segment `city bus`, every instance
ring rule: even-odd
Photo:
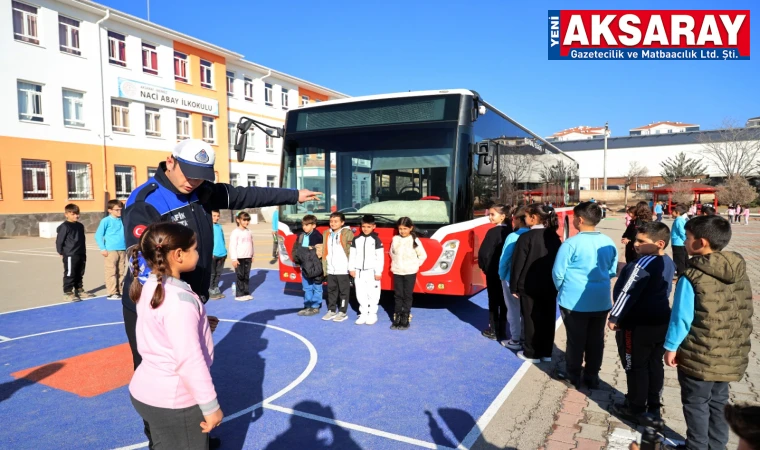
[[[485,288],[485,279],[478,266],[478,250],[487,230],[492,227],[484,213],[490,203],[513,196],[509,203],[513,204],[525,198],[514,197],[515,193],[548,185],[578,195],[577,163],[554,146],[484,101],[476,91],[455,89],[357,97],[310,104],[288,111],[284,129],[276,131],[283,139],[281,182],[282,188],[307,189],[324,193],[318,201],[279,207],[279,271],[281,280],[301,283],[299,268],[293,264],[290,253],[305,214],[317,216],[319,232],[327,230],[330,213],[341,211],[354,234],[360,233],[361,219],[365,214],[373,215],[377,225],[376,231],[386,248],[385,270],[381,282],[382,290],[394,289],[388,253],[397,220],[404,216],[411,217],[427,255],[417,277],[415,292],[451,295],[471,295]],[[560,206],[576,203],[578,199],[566,194],[561,204],[554,204],[560,220],[559,234],[563,239],[574,233],[571,224],[572,208]],[[238,126],[238,136],[244,138],[247,127]],[[239,137],[236,149],[241,150]]]

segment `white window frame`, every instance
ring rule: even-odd
[[[237,187],[239,184],[239,174],[235,173],[230,173],[230,185]]]
[[[66,161],[67,183],[67,198],[70,200],[93,200],[92,187],[91,165],[88,163],[70,162]],[[74,180],[73,190],[70,183],[72,175]],[[84,175],[84,180],[79,179],[79,176]]]
[[[52,199],[52,194],[50,178],[51,165],[49,161],[41,160],[22,159],[22,195],[24,200],[48,200]],[[24,176],[24,172],[31,172],[32,188],[30,191],[24,190],[23,182]],[[45,189],[39,189],[37,173],[43,173],[44,177]],[[35,197],[26,197],[29,195],[33,195]],[[44,195],[44,197],[38,196],[40,195]]]
[[[129,109],[130,103],[126,101],[113,99],[111,101],[111,113],[112,131],[118,133],[130,133],[129,114]]]
[[[282,109],[287,110],[289,109],[288,100],[289,94],[289,90],[282,87],[281,92],[281,97]]]
[[[234,97],[234,85],[235,73],[231,71],[226,71],[226,81],[227,95],[232,97],[233,95]]]
[[[253,80],[249,78],[245,77],[244,80],[244,99],[247,101],[253,101],[254,97],[253,96]]]
[[[81,56],[81,50],[79,46],[81,34],[80,29],[81,21],[61,14],[58,15],[59,31],[59,39],[60,41],[61,27],[65,30],[63,31],[66,42],[59,42],[60,52]],[[76,26],[61,21],[62,18],[77,22]],[[76,41],[77,46],[74,46],[74,41]]]
[[[135,187],[135,170],[134,166],[114,165],[115,186],[114,186],[116,199],[122,200],[126,200],[134,189]],[[127,177],[131,179],[131,188],[128,192],[124,188],[127,184]],[[121,181],[122,188],[120,191],[118,185],[120,179]],[[129,172],[118,170],[127,168]]]
[[[252,174],[248,174],[247,177],[247,186],[250,187],[255,186],[253,187],[258,186],[258,175]]]
[[[158,167],[147,167],[147,175],[148,179],[153,178],[157,172],[158,171]]]
[[[202,116],[202,140],[208,143],[212,144],[216,144],[215,122],[214,118],[209,116]]]
[[[161,137],[161,110],[157,108],[151,107],[145,107],[146,131],[146,135],[154,137]]]
[[[191,138],[191,118],[189,113],[180,111],[177,111],[176,115],[177,133],[177,140],[182,140]],[[186,133],[182,134],[184,130]]]
[[[22,19],[22,28],[19,33],[15,28],[15,22],[14,25],[14,39],[18,41],[39,45],[40,43],[38,31],[39,31],[38,20],[38,8],[35,6],[13,0],[12,3],[12,13],[20,12]],[[20,9],[18,9],[14,3],[35,9],[34,13]]]
[[[63,88],[62,91],[62,97],[64,112],[64,126],[83,128],[85,126],[84,115],[84,93],[79,91]],[[77,110],[77,105],[81,106],[80,110],[82,114],[82,118],[76,114]],[[67,97],[67,93],[78,94],[82,97],[79,98],[71,96]],[[66,119],[66,112],[67,108],[69,113],[69,117],[74,119]]]
[[[310,104],[309,97],[305,95],[302,95],[301,98],[301,106]]]
[[[22,112],[21,108],[19,108],[19,120],[35,122],[44,122],[43,107],[43,85],[41,84],[21,80],[17,80],[17,95],[20,93],[24,93],[25,112]],[[27,88],[21,88],[21,83],[32,85],[40,90],[31,90]],[[19,98],[19,107],[21,106],[21,102]]]
[[[264,89],[265,97],[265,105],[269,106],[273,106],[273,88],[272,84],[266,83],[265,84],[265,91]]]
[[[188,58],[186,54],[174,50],[174,59],[175,63],[174,68],[174,74],[175,80],[180,82],[189,83]],[[184,73],[184,75],[176,73],[179,71]],[[176,63],[179,62],[179,64]]]
[[[237,124],[233,122],[228,122],[228,144],[231,151],[234,147],[235,143],[235,139],[237,128]]]
[[[273,175],[267,175],[267,179],[266,184],[267,182],[267,187],[276,187],[277,179],[277,177]]]
[[[248,134],[246,145],[247,150],[254,151],[255,151],[255,138],[256,134],[254,129],[253,128],[255,127],[251,127],[251,129],[247,132]]]
[[[204,60],[200,59],[200,83],[201,87],[209,89],[213,89],[213,63],[209,61]],[[209,64],[207,65],[203,63]]]
[[[265,138],[266,142],[265,148],[267,152],[273,152],[275,151],[274,146],[274,142],[275,138],[269,135],[269,133],[273,133],[276,130],[269,128],[267,128],[268,133],[265,134]]]
[[[142,50],[143,68],[143,72],[154,75],[158,75],[158,57],[157,46],[146,42],[142,42]],[[150,57],[152,54],[156,54],[156,64],[154,68],[152,65],[152,58]],[[146,60],[146,52],[148,57]],[[146,61],[148,65],[146,67]]]
[[[108,41],[109,63],[118,66],[123,67],[127,67],[126,56],[126,35],[108,30]],[[122,44],[124,47],[124,60],[119,59],[118,51]],[[122,37],[122,40],[115,36],[111,36],[111,34],[117,35]]]

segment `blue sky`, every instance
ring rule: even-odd
[[[258,2],[222,0],[183,0],[179,9],[175,0],[151,0],[151,21],[245,55],[246,59],[353,96],[415,90],[458,88],[475,89],[490,103],[542,136],[576,125],[603,126],[607,120],[614,136],[628,135],[628,129],[661,120],[697,123],[704,129],[718,128],[726,118],[744,123],[748,118],[760,116],[760,15],[756,0],[618,1],[615,8],[658,9],[750,9],[752,59],[748,61],[549,61],[547,57],[547,10],[552,9],[610,9],[609,1],[537,1],[488,0],[468,1],[392,0],[361,2],[347,0]],[[101,0],[103,4],[146,19],[146,0]]]

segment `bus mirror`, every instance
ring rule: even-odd
[[[478,155],[487,155],[490,153],[489,150],[489,142],[487,141],[483,141],[477,144],[476,143],[475,153]]]
[[[479,155],[478,162],[477,174],[480,176],[492,176],[494,169],[494,159],[493,155]]]
[[[245,160],[247,144],[247,133],[241,133],[239,129],[237,129],[235,137],[235,143],[234,147],[237,154],[237,158],[238,162],[242,162]]]

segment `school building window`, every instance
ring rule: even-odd
[[[258,179],[257,175],[248,175],[247,178],[247,183],[248,187],[253,187],[258,186]]]
[[[174,68],[175,80],[183,82],[188,83],[188,59],[187,55],[180,52],[174,51]]]
[[[228,140],[229,148],[233,150],[235,143],[235,139],[237,128],[236,124],[232,122],[228,122]]]
[[[156,47],[157,46],[142,42],[142,56],[143,72],[155,75],[158,75],[158,57]]]
[[[273,87],[270,83],[265,83],[265,104],[268,106],[273,106]]]
[[[112,31],[108,31],[108,41],[109,63],[120,66],[126,67],[126,49],[125,36],[121,34]]]
[[[91,177],[91,171],[90,164],[84,163],[73,163],[67,162],[66,168],[67,172],[68,200],[92,200]]]
[[[267,178],[267,187],[275,187],[276,183],[276,177],[274,176],[268,175]]]
[[[22,160],[22,171],[23,199],[28,200],[46,200],[51,199],[50,178],[50,162],[38,160]]]
[[[153,178],[158,170],[157,167],[148,167],[147,170],[147,175],[148,179]]]
[[[309,97],[305,95],[302,95],[301,98],[301,105],[305,105],[309,104]]]
[[[134,187],[134,167],[130,166],[122,166],[116,165],[114,167],[116,194],[116,198],[122,200],[126,200],[131,193]]]
[[[176,114],[177,130],[177,139],[179,140],[190,139],[190,114],[185,112],[178,111]]]
[[[213,88],[213,84],[212,63],[204,60],[200,60],[200,81],[201,87],[212,89]]]
[[[239,177],[237,173],[230,173],[230,185],[236,187],[240,184],[239,183],[238,179]]]
[[[215,122],[213,117],[203,116],[202,119],[202,123],[203,127],[202,132],[202,139],[206,142],[213,144],[216,142],[215,137]]]
[[[128,133],[130,131],[129,120],[129,102],[118,100],[112,100],[111,102],[112,118],[112,128],[114,132]]]
[[[79,127],[84,127],[85,125],[83,111],[83,93],[65,89],[62,90],[63,100],[63,107],[64,123],[66,126]]]
[[[37,8],[17,1],[12,1],[12,10],[14,34],[14,39],[39,45],[37,21]]]
[[[289,106],[288,101],[288,89],[283,88],[281,92],[281,98],[282,108],[286,110],[287,110]]]
[[[252,79],[246,77],[245,79],[244,77],[244,96],[245,100],[249,101],[253,101],[253,83]]]
[[[42,109],[42,85],[20,81],[17,82],[18,94],[19,119],[29,121],[42,122],[44,121]]]
[[[79,37],[79,33],[80,21],[59,15],[59,39],[60,51],[76,55],[81,55]]]
[[[145,107],[145,117],[146,133],[148,136],[161,137],[161,117],[160,110],[156,108],[150,107]]]
[[[274,139],[269,133],[273,133],[276,131],[268,127],[267,131],[269,132],[266,134],[266,151],[271,152],[275,151],[274,150]]]
[[[248,134],[246,145],[247,150],[251,150],[251,151],[255,150],[255,133],[252,129],[247,132]]]
[[[228,96],[233,96],[234,94],[234,79],[235,75],[234,72],[228,71],[226,71],[226,75],[227,93]]]

